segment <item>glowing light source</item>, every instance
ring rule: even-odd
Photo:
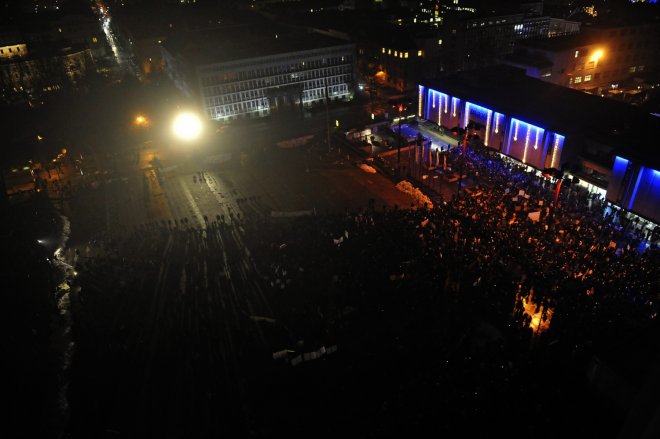
[[[598,62],[601,57],[602,59],[602,57],[604,53],[602,49],[597,49],[591,56],[589,61]]]
[[[515,141],[517,141],[518,137],[519,126],[519,122],[517,119],[515,122],[514,140]]]
[[[563,141],[564,137],[560,135],[555,133],[552,156],[551,164],[551,168],[553,168],[557,169],[558,165],[557,160],[558,162],[560,150],[563,145]]]
[[[489,137],[490,129],[492,114],[492,110],[488,110],[486,126],[485,138],[484,145],[487,146],[488,146]]]
[[[135,119],[135,124],[139,126],[147,126],[149,123],[148,119],[145,116],[141,115],[137,115]]]
[[[526,164],[527,153],[530,137],[530,132],[532,127],[529,125],[527,125],[527,129],[526,131],[524,149],[522,162]]]
[[[538,128],[537,128],[535,137],[534,150],[536,150],[538,149],[539,135],[541,130]]]
[[[178,115],[175,119],[172,128],[175,135],[181,140],[190,141],[199,137],[202,131],[202,124],[199,117],[192,113],[185,112]]]

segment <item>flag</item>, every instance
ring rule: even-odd
[[[535,211],[537,212],[530,212],[528,215],[528,216],[532,221],[537,222],[540,220],[540,211]]]
[[[557,186],[555,195],[555,199],[554,201],[556,207],[558,200],[558,199],[560,192],[562,181],[563,180],[559,180],[557,184]]]

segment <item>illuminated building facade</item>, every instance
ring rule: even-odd
[[[641,74],[658,70],[658,59],[657,54],[660,50],[660,23],[648,23],[631,26],[601,27],[588,28],[581,34],[548,39],[532,39],[517,42],[515,52],[505,59],[505,63],[526,69],[528,76],[559,85],[582,90],[611,90],[611,93],[618,93],[619,84]]]
[[[354,79],[355,45],[323,35],[309,33],[296,35],[273,32],[254,41],[255,34],[248,33],[242,41],[243,46],[231,46],[231,41],[237,41],[236,29],[232,29],[233,37],[228,44],[215,33],[214,46],[217,51],[203,50],[199,52],[185,50],[188,46],[169,40],[163,46],[163,57],[167,72],[177,86],[185,93],[198,99],[209,119],[227,121],[235,119],[260,117],[324,102],[327,95],[330,100],[347,100],[353,97]]]
[[[440,54],[440,72],[452,72],[477,68],[498,63],[503,58],[512,52],[517,41],[533,38],[548,38],[575,33],[579,32],[580,23],[543,16],[533,11],[507,14],[503,15],[473,16],[462,14],[448,14],[444,20],[441,37],[443,41]]]
[[[611,177],[607,190],[607,200],[625,209],[636,213],[657,223],[660,222],[660,170],[642,164],[617,155],[614,160]]]
[[[506,66],[500,66],[453,75],[418,85],[418,116],[449,130],[463,128],[480,143],[540,171],[550,168],[561,170],[570,175],[580,184],[607,196],[611,202],[655,222],[660,222],[660,157],[653,149],[660,127],[660,118],[654,117],[636,107],[558,86],[527,77],[522,70]]]
[[[89,69],[93,67],[92,51],[88,48],[78,47],[68,47],[55,50],[43,50],[43,48],[29,51],[26,43],[14,41],[0,45],[0,98],[6,102],[27,101],[38,98],[45,93],[59,90],[70,84],[75,84],[87,75]]]

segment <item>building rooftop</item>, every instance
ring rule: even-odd
[[[293,52],[351,44],[346,41],[311,32],[306,32],[289,28],[278,27],[272,23],[268,26],[237,25],[224,28],[181,33],[163,43],[164,48],[171,53],[177,53],[194,65],[205,65]]]
[[[515,53],[505,56],[506,61],[522,65],[527,66],[535,67],[541,69],[553,67],[553,63],[541,56],[519,52],[515,52]]]
[[[572,141],[588,140],[611,146],[614,153],[633,160],[639,160],[657,169],[660,165],[660,155],[657,150],[657,138],[660,133],[660,118],[652,116],[640,108],[631,105],[548,83],[526,76],[524,70],[508,66],[496,66],[477,70],[464,72],[428,81],[424,85],[520,119],[532,124],[570,137]]]
[[[587,45],[596,43],[591,35],[579,34],[573,34],[571,35],[559,36],[551,38],[533,38],[516,41],[516,47],[539,49],[552,52],[561,52]]]

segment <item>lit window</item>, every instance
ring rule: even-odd
[[[574,56],[576,58],[578,58],[579,54],[579,52],[580,51],[576,50]]]
[[[636,71],[636,66],[632,66],[629,68],[629,72],[631,73],[635,73]]]
[[[575,76],[574,83],[577,84],[582,82],[582,77],[580,76],[576,77]]]
[[[644,65],[641,65],[637,67],[637,71],[643,71],[645,67]]]
[[[385,54],[386,50],[385,48],[382,48],[382,53]]]
[[[585,75],[584,77],[584,81],[586,82],[591,80],[592,79],[592,75]]]
[[[394,52],[394,56],[397,57],[398,55],[398,51],[395,50]]]
[[[419,57],[423,56],[423,50],[418,50],[417,55]]]
[[[438,45],[442,45],[442,39],[439,39],[438,41]]]
[[[407,52],[404,53],[404,58],[408,58],[409,57],[409,53]]]
[[[93,36],[95,37],[92,37],[92,41],[93,43],[97,43],[98,42],[97,37]]]
[[[391,55],[391,49],[388,49],[387,53],[389,54],[387,55]]]

